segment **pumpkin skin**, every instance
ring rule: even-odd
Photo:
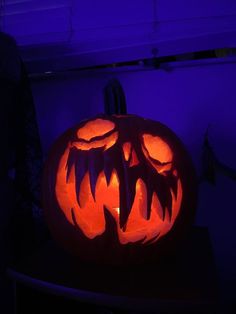
[[[193,221],[196,204],[197,189],[195,172],[191,160],[182,143],[169,128],[158,122],[131,115],[120,116],[116,115],[111,116],[101,115],[92,119],[84,121],[77,126],[67,131],[56,141],[51,150],[45,166],[43,189],[43,196],[45,215],[49,228],[53,236],[63,247],[84,260],[99,263],[122,265],[152,261],[173,250],[176,245]]]

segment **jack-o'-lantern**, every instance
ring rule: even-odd
[[[60,137],[53,147],[47,162],[44,178],[44,201],[45,213],[50,230],[56,239],[65,247],[85,260],[122,264],[141,261],[159,256],[162,249],[167,250],[191,221],[195,207],[196,193],[195,175],[190,158],[179,139],[169,128],[158,122],[131,115],[116,115],[110,116],[102,115],[83,122]]]

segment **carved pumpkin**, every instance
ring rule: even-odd
[[[191,161],[182,144],[173,132],[161,123],[131,115],[119,116],[107,116],[103,115],[83,122],[60,137],[53,147],[46,165],[44,180],[44,204],[47,221],[53,235],[63,246],[84,259],[93,261],[122,264],[132,262],[137,262],[157,257],[164,250],[168,250],[185,228],[192,220],[195,207],[196,193],[195,175]]]

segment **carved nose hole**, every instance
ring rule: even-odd
[[[123,147],[123,152],[125,160],[128,161],[130,160],[131,148],[131,144],[130,142],[126,142],[124,143],[122,149]]]
[[[139,160],[137,156],[137,154],[132,146],[130,142],[125,142],[122,147],[123,149],[124,159],[129,163],[129,167],[131,167],[135,166],[139,164]]]

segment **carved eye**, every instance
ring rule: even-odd
[[[106,134],[115,129],[115,124],[111,121],[98,118],[92,121],[87,122],[86,124],[77,131],[77,134],[78,138],[86,141],[90,141],[92,139]]]
[[[172,166],[173,157],[173,153],[170,147],[163,139],[158,136],[154,136],[150,134],[143,134],[142,137],[142,148],[143,152],[146,157],[150,162],[155,169],[161,174],[165,174],[165,172],[171,170]]]
[[[77,132],[78,141],[71,143],[72,147],[76,147],[77,149],[84,150],[88,150],[94,148],[99,148],[103,147],[104,150],[106,150],[115,144],[118,138],[118,132],[114,131],[115,127],[115,123],[111,121],[98,118],[92,121],[87,122],[85,125],[80,128]]]

